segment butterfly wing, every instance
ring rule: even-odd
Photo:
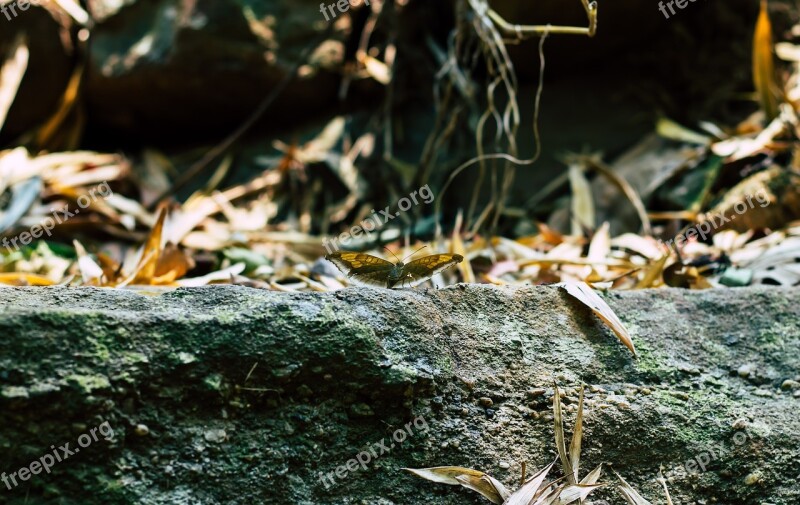
[[[407,282],[402,283],[411,287],[416,286],[426,281],[435,275],[459,263],[463,260],[463,256],[456,254],[438,254],[426,256],[413,261],[405,265],[403,271],[404,277],[410,276],[411,280]]]
[[[388,275],[394,267],[393,263],[378,257],[367,254],[354,252],[335,252],[326,256],[326,259],[332,262],[343,273],[356,283],[370,286],[387,287],[387,283]]]

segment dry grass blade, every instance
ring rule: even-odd
[[[761,7],[755,30],[753,42],[753,73],[754,83],[761,107],[765,114],[768,122],[772,120],[778,116],[778,101],[776,97],[777,84],[775,80],[775,71],[773,57],[772,29],[767,7],[767,0],[761,0]]]
[[[584,394],[584,387],[581,386],[578,410],[577,416],[569,451],[569,455],[572,471],[573,480],[578,481],[581,446],[583,434],[583,416]]]
[[[667,505],[673,505],[666,482],[666,480],[663,476],[663,475],[660,469],[659,471],[659,475],[657,480],[661,483],[664,489]]]
[[[573,163],[569,167],[569,177],[572,193],[571,203],[572,221],[572,235],[580,236],[583,232],[582,227],[594,228],[595,222],[595,214],[594,203],[590,185],[581,166]]]
[[[558,283],[556,285],[566,290],[566,292],[583,303],[591,309],[604,323],[610,327],[622,342],[635,356],[636,353],[634,345],[627,330],[614,312],[602,298],[598,295],[585,283],[581,282],[575,283]]]
[[[645,499],[622,478],[619,474],[615,472],[621,483],[618,488],[623,495],[627,503],[631,505],[653,505]]]
[[[557,502],[564,488],[563,484],[562,486],[554,487],[554,489],[548,493],[541,496],[529,505],[551,505]]]
[[[136,276],[132,280],[132,284],[143,284],[148,285],[152,283],[153,279],[156,275],[156,271],[161,253],[162,247],[162,234],[167,211],[166,205],[164,206],[159,213],[155,226],[153,227],[143,248]]]
[[[510,494],[504,486],[500,482],[488,475],[484,475],[480,478],[469,475],[457,475],[456,480],[464,487],[480,494],[493,503],[500,505],[508,498]]]
[[[708,136],[697,133],[673,121],[666,118],[660,118],[657,123],[656,128],[658,135],[664,138],[676,141],[706,146],[710,145],[712,139]]]
[[[0,132],[5,122],[8,113],[14,101],[28,66],[29,56],[29,50],[27,44],[27,39],[24,33],[19,33],[14,40],[8,53],[7,59],[0,70]]]
[[[461,476],[475,477],[477,480],[486,475],[482,472],[468,468],[453,466],[443,466],[441,467],[435,467],[420,469],[402,468],[406,471],[426,480],[449,485],[463,485],[456,477]]]
[[[595,484],[599,479],[601,475],[602,471],[602,465],[603,464],[599,465],[583,478],[580,482],[580,484]]]
[[[663,274],[666,263],[670,256],[666,253],[657,261],[649,266],[645,270],[645,274],[637,284],[635,289],[644,289],[652,287],[655,283],[661,279]]]
[[[13,273],[0,273],[0,284],[3,284],[17,286],[50,286],[56,284],[55,282],[50,279],[37,275],[20,272],[15,272]]]
[[[538,472],[534,475],[523,485],[508,498],[504,505],[530,505],[539,493],[543,482],[555,462],[554,462],[549,465]]]
[[[456,222],[452,235],[451,246],[451,253],[458,254],[468,260],[460,262],[457,266],[463,277],[463,282],[470,283],[475,283],[475,276],[469,260],[467,256],[467,252],[460,234],[463,221],[463,215],[460,210],[457,215]]]
[[[590,485],[580,484],[575,484],[564,487],[564,488],[559,495],[559,505],[566,505],[577,501],[582,502],[586,499],[590,493],[603,485],[595,484]]]
[[[563,412],[560,397],[560,392],[557,386],[555,386],[554,395],[554,427],[556,448],[565,474],[568,482],[571,484],[576,484],[576,477],[572,470],[572,466],[568,457],[565,445],[565,439],[563,421]]]
[[[76,240],[73,240],[73,245],[75,248],[78,258],[78,267],[82,277],[84,284],[90,285],[100,283],[104,274],[103,270],[89,255],[81,243]]]
[[[91,18],[87,11],[82,8],[76,0],[55,0],[55,3],[69,15],[73,19],[79,24],[83,26],[86,26],[90,24]]]

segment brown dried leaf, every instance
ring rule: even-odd
[[[591,187],[585,175],[583,168],[578,164],[571,164],[569,168],[569,179],[572,192],[571,205],[572,235],[579,236],[583,234],[582,226],[591,228],[595,226],[595,212],[593,196],[591,191]]]
[[[530,505],[539,493],[545,478],[555,463],[555,461],[538,472],[534,475],[524,484],[508,498],[504,505]],[[539,503],[538,501],[534,503]]]
[[[636,353],[634,345],[627,330],[617,316],[604,300],[598,295],[586,284],[582,282],[574,283],[558,283],[556,285],[566,290],[566,292],[583,303],[591,309],[618,337],[623,344],[636,356]]]
[[[148,285],[152,283],[153,279],[156,275],[156,271],[162,249],[162,235],[164,223],[167,212],[167,207],[163,206],[160,211],[156,223],[152,229],[143,248],[139,263],[136,269],[137,273],[132,280],[132,284],[143,284]]]
[[[583,502],[593,491],[602,486],[597,484],[590,485],[580,484],[575,484],[564,487],[564,488],[559,495],[559,505],[566,505],[578,501]]]
[[[84,284],[91,285],[100,284],[104,273],[103,269],[90,257],[81,243],[76,240],[73,240],[73,245],[75,248],[78,258],[78,267],[82,277]]]
[[[419,477],[433,482],[451,485],[462,485],[455,477],[462,476],[467,476],[479,479],[485,475],[483,472],[467,468],[454,466],[442,466],[440,467],[434,467],[419,469],[404,468],[402,469]]]
[[[568,457],[565,445],[565,438],[563,422],[563,412],[560,397],[559,389],[555,385],[555,392],[553,401],[554,405],[554,428],[556,448],[562,465],[563,470],[568,482],[572,484],[576,483],[576,476],[572,470],[572,466]]]
[[[470,475],[457,475],[456,480],[464,487],[480,494],[493,503],[498,504],[502,504],[508,498],[510,494],[504,486],[500,482],[488,475],[484,475],[480,478]]]
[[[772,29],[767,7],[767,0],[761,0],[760,12],[757,20],[753,42],[753,75],[755,87],[762,109],[766,115],[767,121],[771,121],[778,116],[778,101],[775,93],[778,88],[775,77],[775,71],[772,50],[773,52]]]
[[[0,273],[0,284],[4,284],[16,286],[50,286],[56,284],[55,282],[50,279],[40,276],[32,274],[20,272],[15,272],[11,273]]]
[[[645,499],[622,478],[618,473],[614,472],[617,476],[621,482],[621,483],[618,489],[621,493],[629,505],[653,505]]]
[[[583,414],[584,392],[584,388],[582,384],[580,392],[580,396],[577,416],[569,451],[569,455],[572,471],[573,480],[577,481],[579,473],[579,469],[581,446],[583,431]]]
[[[588,474],[580,481],[580,484],[595,484],[599,479],[601,475],[602,471],[602,464],[600,464]]]
[[[29,51],[27,43],[27,38],[24,32],[18,34],[11,45],[7,55],[7,59],[0,70],[0,132],[5,122],[8,113],[15,99],[21,83],[27,69],[29,58]]]

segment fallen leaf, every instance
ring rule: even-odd
[[[568,283],[567,282],[555,284],[564,289],[572,296],[580,301],[591,309],[618,337],[627,348],[636,356],[636,353],[634,345],[627,330],[614,312],[603,299],[592,290],[589,286],[582,282]]]

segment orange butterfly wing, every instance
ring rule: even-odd
[[[403,283],[412,287],[421,284],[435,275],[463,261],[463,256],[456,254],[437,254],[427,256],[413,261],[405,265],[403,269],[404,278],[407,274],[412,278],[409,282]]]
[[[357,283],[372,286],[387,287],[388,276],[395,265],[389,261],[368,254],[353,252],[336,252],[326,256],[326,259],[334,263],[340,271]]]

